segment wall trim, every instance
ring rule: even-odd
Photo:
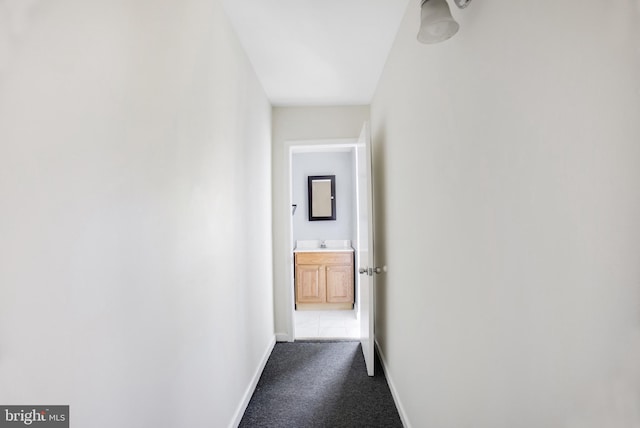
[[[252,379],[246,390],[229,426],[229,428],[237,428],[239,425],[252,396],[266,364],[274,348],[276,341],[276,336],[274,335],[271,339],[256,370]]]
[[[276,332],[275,337],[276,342],[292,342],[295,340],[292,340],[290,335],[286,333],[277,333]]]
[[[285,234],[279,243],[274,237],[274,248],[278,246],[285,256],[284,271],[287,275],[285,285],[285,296],[287,303],[285,307],[276,313],[280,314],[284,310],[288,333],[287,339],[282,341],[294,341],[295,335],[295,319],[294,315],[295,305],[294,281],[293,236],[293,220],[288,207],[292,204],[292,157],[294,153],[350,150],[354,148],[359,140],[355,138],[325,139],[291,140],[284,141],[282,153],[283,162],[286,167],[286,172],[280,185],[284,195],[287,195],[287,213],[284,217],[274,220],[282,223]],[[274,311],[276,306],[274,300]]]
[[[394,383],[388,368],[385,357],[376,338],[375,343],[375,347],[381,362],[386,379],[394,401],[400,417],[402,423],[405,428],[412,428],[412,426],[401,402]]]
[[[352,150],[358,143],[358,137],[353,138],[334,138],[315,140],[285,140],[282,153],[284,157],[283,162],[286,167],[283,181],[280,185],[288,202],[286,206],[290,206],[293,196],[293,190],[291,186],[292,178],[292,157],[294,153],[325,152],[336,152]],[[287,276],[285,288],[285,296],[287,303],[285,310],[285,318],[288,334],[277,335],[279,342],[294,342],[296,334],[296,330],[294,313],[296,300],[294,291],[295,281],[293,274],[293,219],[288,210],[287,215],[276,220],[281,222],[286,232],[284,237],[278,242],[274,241],[275,245],[280,247],[285,257],[284,271]],[[356,290],[357,296],[361,294]]]

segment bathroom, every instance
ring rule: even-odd
[[[323,303],[311,304],[294,301],[292,305],[296,339],[356,339],[360,337],[360,328],[358,318],[357,296],[355,282],[358,276],[354,275],[355,257],[354,247],[357,241],[357,181],[355,151],[355,144],[334,144],[325,146],[295,147],[291,149],[291,213],[292,246],[295,260],[301,260],[302,255],[317,254],[317,249],[321,246],[320,252],[326,251],[350,262],[349,266],[341,266],[338,274],[343,281],[349,281],[349,296],[341,300],[346,303]],[[329,188],[329,181],[332,189],[326,200],[333,198],[328,206],[320,208],[318,196],[320,190]],[[294,268],[293,288],[301,282],[301,269]],[[316,197],[310,198],[309,190],[316,190]],[[330,210],[318,215],[318,208]],[[294,296],[300,293],[299,288],[294,290]],[[317,270],[317,261],[313,267]],[[315,271],[312,277],[317,278]],[[320,180],[312,180],[315,176]],[[320,276],[324,278],[324,270]]]

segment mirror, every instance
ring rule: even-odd
[[[335,175],[325,175],[323,176],[308,176],[308,193],[309,215],[309,221],[330,220],[336,220],[335,193]]]

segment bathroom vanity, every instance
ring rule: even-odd
[[[302,310],[307,309],[321,310],[338,309],[353,309],[354,299],[354,251],[348,240],[338,240],[334,241],[298,241],[294,252],[295,266],[295,287],[296,309]]]

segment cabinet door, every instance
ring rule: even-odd
[[[326,301],[325,297],[326,293],[325,288],[325,270],[323,265],[296,265],[296,303],[325,303]]]
[[[354,292],[353,269],[353,265],[335,265],[326,267],[326,286],[327,302],[332,303],[354,303]]]

